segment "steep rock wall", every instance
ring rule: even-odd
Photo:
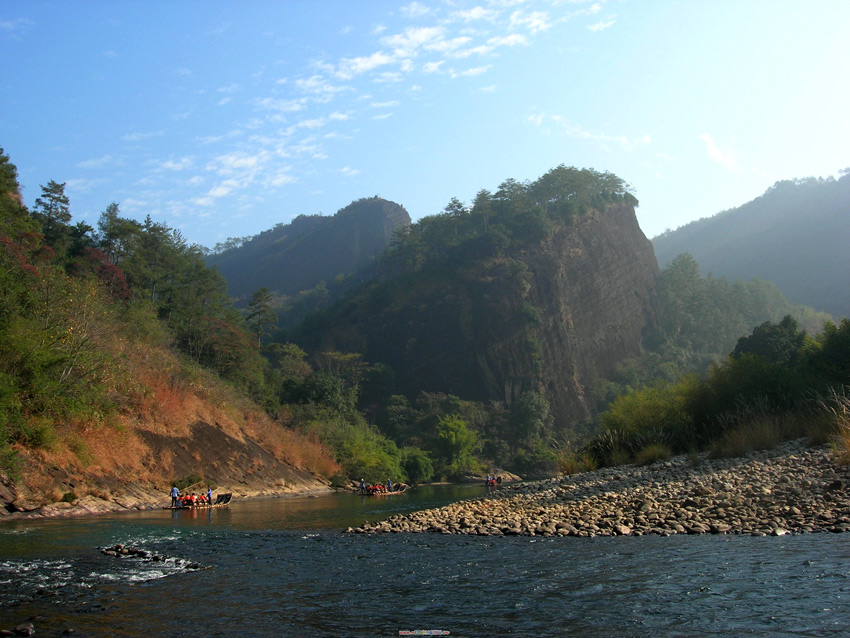
[[[368,313],[354,303],[340,311],[336,323],[358,324],[367,337],[367,359],[388,363],[396,373],[399,390],[411,397],[422,391],[450,393],[466,399],[484,401],[497,400],[509,405],[525,390],[541,391],[548,399],[558,426],[567,427],[592,415],[594,408],[587,393],[595,377],[609,374],[619,361],[639,353],[643,328],[656,318],[655,280],[659,272],[652,245],[639,228],[633,206],[617,202],[576,216],[570,224],[559,225],[549,238],[509,257],[492,259],[473,273],[472,269],[438,272],[418,280],[406,298],[397,291],[405,285],[398,282],[393,293],[380,292],[393,302],[382,306],[377,294],[367,303]],[[363,352],[359,343],[345,339],[344,331],[336,326],[334,346]]]

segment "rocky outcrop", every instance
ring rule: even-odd
[[[554,232],[543,241],[516,242],[502,254],[473,261],[460,258],[442,268],[420,273],[403,295],[396,281],[377,288],[370,298],[353,300],[329,319],[326,333],[335,332],[336,347],[362,352],[365,343],[367,360],[385,362],[394,370],[399,391],[413,398],[422,390],[445,393],[480,402],[498,401],[508,406],[527,389],[540,392],[548,398],[557,427],[565,428],[592,415],[595,407],[588,397],[593,379],[609,374],[622,359],[639,354],[643,328],[656,317],[655,281],[658,269],[651,243],[640,230],[632,204],[620,202],[588,209],[568,222],[554,222]],[[350,338],[351,333],[364,335],[360,341]],[[320,345],[325,335],[313,340]]]
[[[347,531],[363,533],[392,532],[433,532],[447,534],[573,536],[577,537],[694,534],[739,534],[780,536],[788,533],[835,532],[850,531],[850,469],[835,464],[829,447],[807,448],[799,440],[771,451],[750,454],[745,458],[712,460],[705,457],[680,457],[645,467],[626,466],[508,487],[492,495],[431,510],[400,516]]]
[[[595,409],[588,401],[587,391],[594,378],[609,375],[621,360],[639,354],[642,332],[648,321],[654,321],[656,315],[655,284],[658,268],[651,243],[640,230],[633,206],[624,203],[608,205],[604,210],[592,210],[576,219],[572,225],[561,228],[527,261],[534,276],[528,301],[542,310],[538,331],[540,346],[539,376],[556,420],[565,425],[590,417]],[[510,359],[494,362],[491,376],[502,381],[504,387],[520,386],[512,376],[526,366]]]

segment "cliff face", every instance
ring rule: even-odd
[[[484,402],[496,400],[509,406],[524,390],[535,390],[547,396],[558,427],[567,427],[592,415],[594,409],[587,392],[595,377],[608,374],[622,359],[639,354],[642,329],[656,318],[655,284],[658,268],[652,246],[639,228],[632,205],[619,201],[579,214],[568,224],[558,224],[549,238],[523,246],[512,244],[510,253],[471,262],[461,261],[404,279],[375,286],[368,298],[350,299],[336,308],[310,346],[362,352],[370,362],[384,362],[394,370],[397,390],[413,398],[421,391],[441,392]]]
[[[589,417],[593,411],[586,393],[594,378],[609,374],[619,362],[640,352],[641,332],[647,323],[656,319],[656,306],[654,289],[658,268],[651,243],[640,230],[632,207],[620,203],[578,218],[575,225],[562,228],[528,260],[535,277],[529,296],[532,303],[542,309],[539,330],[540,339],[539,376],[557,421],[569,423]],[[506,387],[513,391],[513,371],[525,369],[529,363],[508,358],[499,365],[495,359],[493,376],[504,378]]]
[[[245,298],[261,287],[286,295],[294,295],[301,291],[311,289],[322,281],[330,281],[340,274],[356,273],[371,263],[389,243],[397,229],[410,225],[410,217],[404,208],[393,202],[378,198],[359,199],[332,216],[299,216],[288,225],[279,225],[254,237],[241,246],[207,258],[209,265],[216,266],[227,281],[229,294],[234,297]]]

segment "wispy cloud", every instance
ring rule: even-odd
[[[409,18],[418,18],[430,15],[433,11],[431,8],[421,3],[415,1],[399,9],[403,15]]]
[[[709,157],[715,162],[729,170],[737,170],[738,166],[734,156],[734,151],[725,151],[720,149],[709,134],[702,134],[698,136],[705,144]]]
[[[162,137],[166,134],[164,130],[153,131],[143,132],[141,131],[129,133],[121,137],[122,141],[135,142],[142,141],[158,137]]]
[[[34,22],[25,18],[17,18],[19,19],[5,20],[0,20],[0,36],[7,36],[13,39],[18,38],[27,32],[34,24]]]
[[[183,171],[192,168],[193,164],[192,158],[188,157],[183,157],[176,160],[170,159],[165,161],[160,164],[160,168],[167,171]]]
[[[614,143],[626,150],[631,150],[642,145],[647,145],[651,143],[651,136],[647,134],[637,137],[631,137],[623,135],[616,135],[590,130],[570,122],[568,118],[560,115],[548,115],[541,113],[528,116],[528,121],[535,126],[544,129],[550,122],[553,127],[552,132],[573,138],[597,143],[606,146]]]
[[[491,68],[491,65],[482,66],[476,67],[461,71],[452,70],[450,74],[452,78],[467,77],[472,77],[484,74]]]
[[[538,32],[548,30],[552,25],[546,12],[534,11],[526,13],[521,10],[517,10],[511,16],[510,21],[512,27],[520,27],[525,28],[533,34],[537,34]]]
[[[98,158],[82,161],[77,164],[77,168],[92,169],[102,168],[116,163],[116,158],[109,153]]]
[[[587,27],[590,31],[595,32],[602,31],[610,27],[615,24],[616,20],[610,19],[612,20],[604,20],[596,23]]]

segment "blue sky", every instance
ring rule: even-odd
[[[159,221],[179,230],[189,242],[211,247],[227,238],[254,235],[300,214],[332,214],[355,199],[377,195],[400,203],[415,219],[440,212],[453,196],[468,204],[480,188],[495,190],[504,179],[533,180],[559,164],[612,171],[631,184],[639,200],[638,219],[647,237],[750,201],[779,179],[834,175],[850,165],[850,2],[647,0],[424,0],[397,2],[356,0],[222,1],[4,1],[0,7],[0,145],[17,165],[26,203],[31,206],[49,180],[66,183],[74,220],[93,224],[111,201],[118,202],[122,216]]]

